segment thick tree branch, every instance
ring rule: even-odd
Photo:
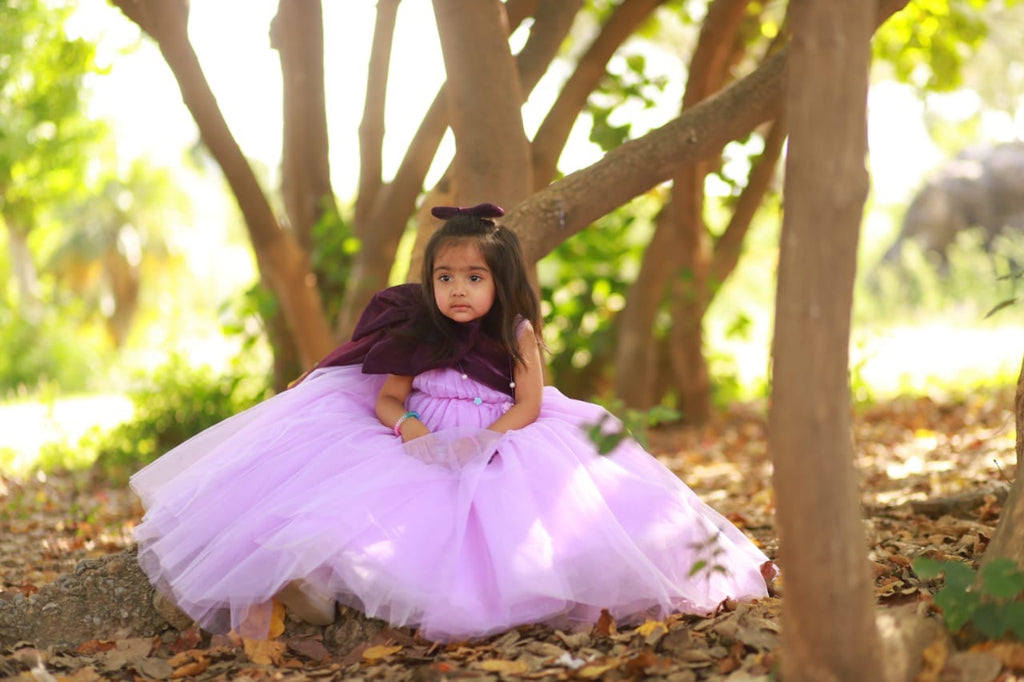
[[[680,168],[716,153],[724,144],[747,134],[756,126],[779,115],[787,52],[783,51],[769,59],[755,71],[661,127],[614,149],[593,165],[573,173],[534,194],[506,216],[506,224],[519,229],[528,260],[535,261],[603,215],[658,184],[672,178]]]
[[[640,138],[630,141],[611,151],[593,165],[575,172],[535,193],[506,216],[505,223],[519,231],[528,260],[534,263],[570,236],[584,229],[598,218],[674,175],[680,167],[708,157],[728,142],[746,135],[757,126],[779,115],[788,50],[783,47],[757,69],[719,93],[703,101],[674,120]],[[880,0],[876,20],[876,26],[906,5],[908,0]]]

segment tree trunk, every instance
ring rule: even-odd
[[[330,178],[329,151],[324,82],[322,6],[319,0],[296,2],[281,0],[271,28],[272,46],[278,50],[281,62],[283,91],[282,195],[290,226],[303,248],[309,252],[313,249],[312,229],[334,202]]]
[[[711,379],[704,353],[703,319],[712,297],[709,287],[709,269],[712,261],[711,242],[704,216],[704,185],[706,176],[713,166],[707,158],[684,167],[673,179],[671,201],[680,207],[671,214],[676,218],[668,228],[677,232],[679,248],[675,280],[672,284],[672,323],[669,346],[676,393],[681,413],[686,421],[693,424],[704,424],[711,416]],[[737,37],[749,4],[744,0],[716,0],[710,5],[688,72],[687,85],[682,105],[684,111],[721,89],[727,79],[727,66],[736,50]]]
[[[1024,571],[1024,489],[1021,475],[1021,463],[1024,459],[1024,365],[1017,383],[1014,408],[1016,431],[1016,448],[1017,460],[1016,471],[1008,499],[1004,503],[999,522],[985,553],[984,561],[988,562],[996,558],[1009,558],[1015,561],[1020,569]]]
[[[504,206],[513,206],[525,198],[532,189],[530,149],[521,117],[522,94],[517,67],[509,48],[507,16],[500,0],[434,0],[434,8],[447,77],[448,111],[456,145],[453,172],[457,203],[465,205],[488,201]]]
[[[677,118],[639,138],[623,143],[590,166],[570,174],[533,194],[506,216],[505,222],[520,232],[527,261],[536,262],[564,241],[614,209],[653,187],[672,178],[679,168],[696,160],[711,157],[728,142],[746,136],[757,126],[777,117],[781,103],[783,79],[789,52],[784,47],[763,62],[757,69],[686,111]],[[907,0],[881,0],[871,8],[875,27],[907,4]]]
[[[866,167],[866,106],[872,7],[863,3],[818,3],[801,1],[793,4],[786,115],[791,134],[787,163],[773,352],[773,386],[769,422],[769,447],[773,460],[781,561],[787,589],[783,605],[783,677],[788,681],[885,680],[879,655],[880,640],[874,618],[866,541],[861,524],[851,433],[848,376],[848,347],[859,228],[868,185]]]
[[[675,251],[673,240],[675,236],[672,230],[663,228],[662,223],[673,221],[669,214],[676,208],[670,202],[659,213],[654,234],[644,253],[638,276],[628,289],[625,306],[618,316],[619,331],[617,338],[615,357],[615,394],[627,407],[644,410],[649,409],[657,403],[658,395],[659,342],[654,333],[654,322],[665,293],[665,285],[672,267],[672,257]]]
[[[290,233],[281,228],[266,197],[246,159],[229,129],[206,79],[187,35],[188,4],[182,0],[169,0],[151,3],[138,0],[112,0],[122,11],[156,41],[179,86],[184,101],[199,129],[201,139],[221,168],[243,215],[262,278],[276,295],[304,365],[311,365],[334,346],[334,339],[324,313],[307,254]]]

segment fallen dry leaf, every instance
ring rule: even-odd
[[[515,675],[527,672],[529,668],[525,662],[518,660],[491,659],[478,662],[476,666],[487,672],[492,672]]]
[[[603,637],[609,637],[617,634],[615,621],[608,610],[609,609],[602,609],[595,627],[595,635]]]
[[[947,644],[945,640],[938,640],[927,646],[922,653],[921,669],[915,681],[916,682],[937,682],[939,679],[948,659],[949,653]]]
[[[665,633],[668,629],[663,621],[657,621],[650,620],[646,621],[635,629],[635,633],[640,635],[646,638],[657,632]]]
[[[365,649],[362,653],[362,658],[368,662],[373,663],[399,652],[403,647],[400,645],[377,645]]]
[[[268,635],[268,639],[275,639],[285,632],[285,605],[276,598],[272,600],[272,609]]]
[[[280,665],[287,647],[284,642],[262,639],[252,639],[244,638],[243,643],[244,651],[251,662],[258,665]]]
[[[576,672],[576,676],[583,679],[598,679],[603,677],[609,672],[618,668],[624,662],[620,659],[614,658],[609,658],[600,663],[588,663],[580,668]]]
[[[192,677],[200,674],[206,670],[210,664],[210,660],[204,656],[196,659],[175,668],[173,672],[170,674],[170,678],[177,679]]]

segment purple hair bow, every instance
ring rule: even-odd
[[[431,208],[431,214],[435,217],[440,219],[447,220],[459,215],[469,215],[486,219],[497,218],[504,215],[504,210],[499,206],[489,203],[483,203],[469,207],[438,206]]]

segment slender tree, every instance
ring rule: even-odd
[[[791,133],[785,171],[784,210],[776,302],[772,395],[769,422],[769,447],[773,460],[781,559],[787,592],[783,604],[783,676],[789,681],[882,680],[880,642],[874,618],[866,539],[862,531],[853,454],[848,381],[848,351],[858,238],[868,186],[866,163],[866,112],[870,39],[874,10],[864,3],[821,3],[799,0],[791,5],[791,36],[785,116]]]

